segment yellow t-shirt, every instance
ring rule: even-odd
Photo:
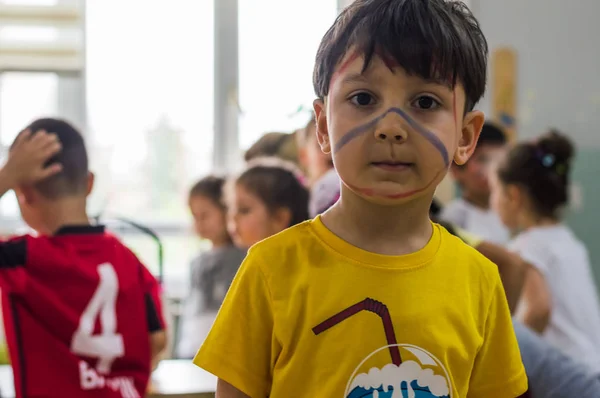
[[[228,293],[209,336],[194,359],[194,363],[231,384],[253,398],[333,397],[416,398],[515,398],[527,390],[527,382],[505,297],[496,266],[435,223],[430,242],[418,252],[401,256],[385,256],[358,249],[333,234],[317,218],[285,231],[258,244],[250,250]]]
[[[462,239],[465,243],[474,248],[477,248],[484,240],[479,236],[475,234],[469,232],[463,229],[458,227],[453,227],[455,228],[456,236],[457,236]]]

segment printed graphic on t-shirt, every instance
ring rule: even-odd
[[[434,356],[422,348],[408,344],[398,344],[390,315],[386,305],[371,298],[366,299],[340,312],[313,328],[313,332],[318,335],[339,324],[361,311],[367,311],[379,315],[386,335],[387,344],[367,355],[363,361],[358,364],[347,384],[344,396],[350,398],[452,398],[452,391],[450,378],[443,364]],[[380,367],[382,354],[389,353],[388,363]]]

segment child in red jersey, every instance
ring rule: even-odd
[[[81,134],[64,120],[41,119],[34,122],[18,136],[11,148],[7,163],[0,171],[0,197],[12,188],[17,195],[22,217],[39,234],[22,236],[0,243],[0,281],[5,329],[15,378],[16,397],[76,397],[137,398],[145,395],[151,371],[151,360],[164,349],[166,340],[157,282],[131,251],[101,226],[90,224],[86,212],[86,199],[93,186],[93,176],[88,170],[87,152]]]

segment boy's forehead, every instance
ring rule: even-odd
[[[369,65],[365,65],[366,59],[366,55],[362,52],[356,49],[350,49],[343,56],[335,69],[330,82],[330,87],[343,76],[345,78],[352,77],[348,80],[354,80],[360,76],[366,78],[379,73],[384,69],[394,74],[400,71],[407,76],[416,79],[420,80],[425,83],[441,85],[447,87],[451,92],[457,86],[463,86],[458,80],[454,86],[452,83],[452,77],[443,78],[437,77],[425,78],[419,75],[409,72],[391,56],[382,51],[375,51],[369,61]]]
[[[369,65],[365,68],[366,55],[362,52],[356,49],[351,49],[345,53],[338,63],[337,67],[335,68],[333,77],[331,78],[333,83],[334,78],[347,72],[360,73],[368,73],[381,66],[387,66],[392,72],[394,68],[400,66],[395,63],[388,63],[391,58],[389,57],[384,57],[378,53],[374,53]]]

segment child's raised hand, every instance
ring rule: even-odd
[[[11,183],[11,187],[21,184],[28,184],[33,183],[60,172],[63,167],[59,164],[54,164],[47,166],[44,165],[49,159],[61,150],[61,145],[55,134],[48,133],[44,130],[36,132],[33,136],[31,131],[27,130],[21,132],[10,150],[7,162],[3,169]]]

